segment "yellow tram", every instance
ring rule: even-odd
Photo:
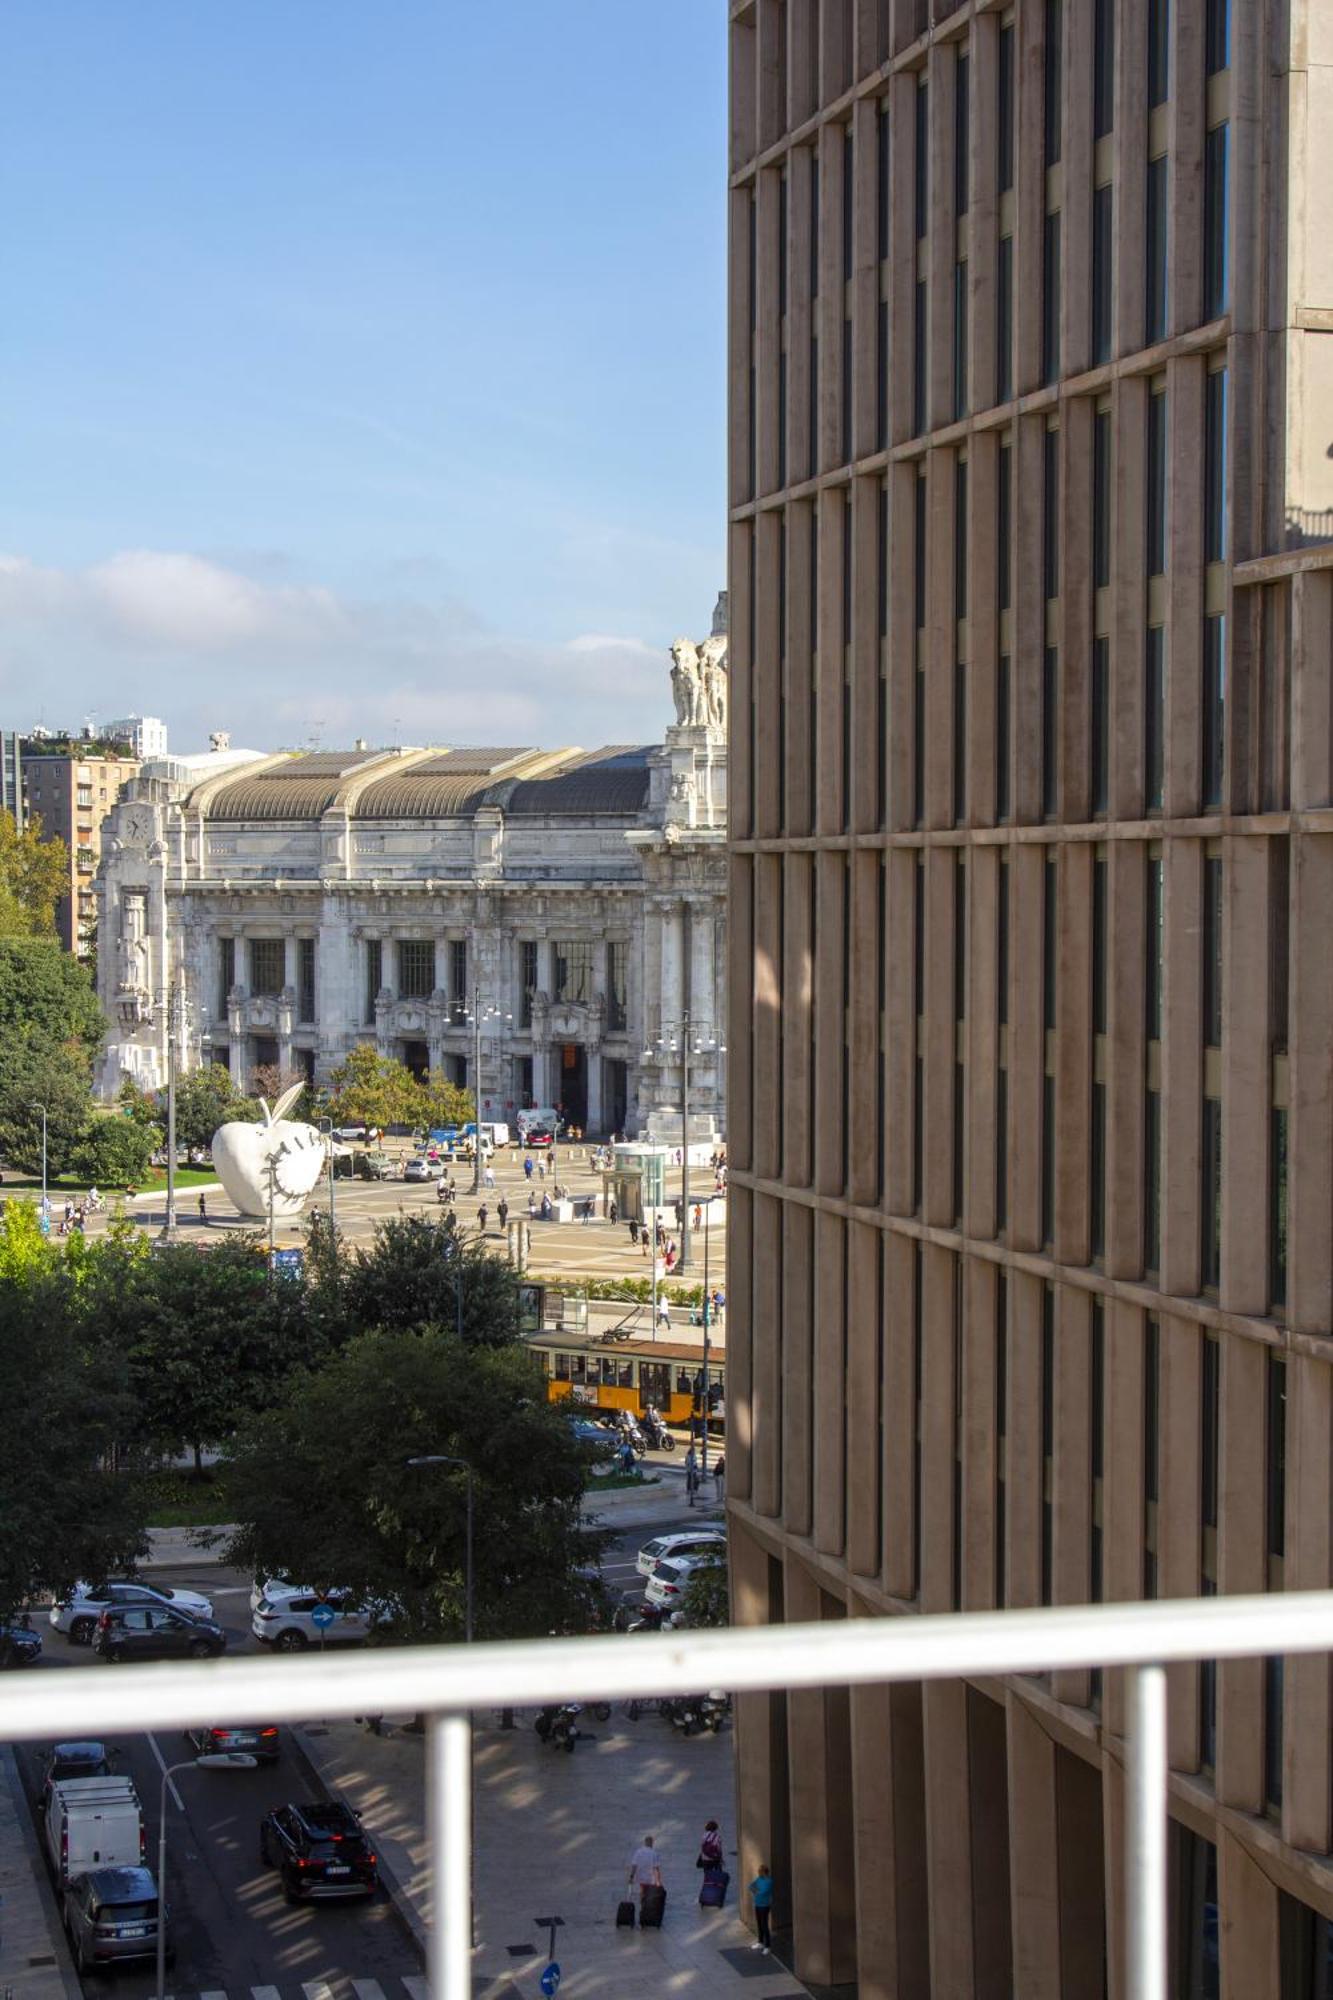
[[[529,1335],[526,1343],[541,1358],[549,1400],[567,1400],[606,1409],[625,1409],[637,1416],[653,1403],[669,1424],[684,1427],[701,1414],[707,1394],[710,1432],[720,1430],[725,1418],[725,1345],[710,1339],[705,1392],[703,1344],[659,1339],[609,1338],[549,1328]]]

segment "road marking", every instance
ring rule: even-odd
[[[411,2000],[429,2000],[429,1988],[425,1978],[417,1975],[403,1975],[403,1983]]]
[[[303,1984],[302,1991],[307,2000],[334,2000],[333,1988],[324,1980],[315,1980]],[[208,2000],[208,1996],[201,1996],[201,2000]]]
[[[172,1778],[167,1775],[169,1769],[152,1732],[147,1734],[147,1740],[165,1780],[166,1786],[178,1810],[184,1812],[183,1802]],[[209,1996],[203,1995],[200,2000],[209,2000]],[[226,1996],[222,1995],[222,2000],[226,2000]]]
[[[353,1991],[358,2000],[386,2000],[383,1988],[377,1980],[371,1979],[366,1980],[352,1979],[351,1983]]]
[[[228,1996],[225,1990],[209,1990],[200,1992],[199,2000],[228,2000]]]
[[[252,2000],[281,2000],[279,1989],[270,1985],[251,1987]]]

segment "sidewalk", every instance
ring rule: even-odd
[[[571,1756],[547,1748],[534,1733],[532,1711],[519,1711],[515,1730],[501,1730],[494,1710],[477,1712],[474,1763],[474,1843],[477,1941],[473,1962],[477,2000],[535,2000],[548,1938],[535,1919],[560,1915],[555,1952],[562,1969],[561,1993],[577,2000],[623,2000],[626,1992],[677,1996],[685,2000],[807,2000],[806,1992],[777,1960],[751,1951],[753,1936],[738,1919],[732,1732],[683,1739],[655,1714],[630,1722],[618,1707],[604,1724],[584,1714],[588,1733]],[[391,1896],[423,1947],[430,1914],[430,1877],[424,1832],[424,1740],[401,1729],[407,1717],[386,1720],[382,1739],[349,1722],[306,1724],[300,1744],[323,1782],[357,1808],[375,1837]],[[668,1899],[661,1931],[617,1930],[615,1918],[633,1848],[650,1831],[660,1852]],[[731,1885],[724,1910],[700,1909],[695,1858],[707,1818],[721,1821]]]
[[[12,1993],[15,2000],[79,2000],[80,1989],[71,1969],[55,1901],[39,1852],[35,1827],[23,1797],[12,1748],[0,1745],[0,1995]]]

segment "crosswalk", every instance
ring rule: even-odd
[[[204,1989],[196,1994],[184,1993],[168,1996],[168,2000],[350,2000],[389,2000],[428,2000],[428,1986],[426,1978],[417,1974],[389,1977],[385,1982],[372,1978],[351,1978],[334,1983],[319,1979],[299,1983],[289,1982],[281,1986],[269,1984],[227,1989]]]

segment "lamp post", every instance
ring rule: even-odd
[[[42,1181],[41,1212],[44,1218],[49,1215],[47,1132],[48,1108],[44,1103],[33,1107],[40,1110],[42,1121]]]
[[[185,1023],[186,1003],[183,987],[177,981],[169,990],[167,996],[167,1180],[166,1209],[160,1241],[173,1242],[177,1234],[176,1207],[176,1082],[179,1046]]]
[[[166,1811],[168,1782],[174,1773],[190,1768],[218,1769],[227,1768],[256,1768],[257,1758],[247,1753],[213,1753],[185,1760],[163,1768],[160,1791],[158,1860],[158,1914],[156,1968],[156,2000],[165,2000],[166,1900],[166,1870],[167,1828]]]
[[[483,1010],[480,986],[474,986],[471,1012],[473,1032],[474,1158],[472,1189],[474,1195],[480,1192],[482,1183],[481,1078],[481,1034],[483,1019],[512,1021],[512,1015],[505,1013],[498,1005],[490,1004]]]
[[[653,1048],[643,1050],[643,1061],[651,1061],[655,1054],[660,1061],[679,1052],[681,1061],[682,1181],[680,1239],[680,1252],[675,1274],[684,1274],[690,1267],[689,1122],[690,1110],[690,1072],[692,1055],[715,1054],[720,1057],[726,1053],[724,1045],[697,1023],[692,1023],[688,1007],[677,1025],[666,1027]]]
[[[328,1149],[328,1188],[330,1244],[336,1258],[336,1228],[334,1150],[333,1123],[331,1116],[320,1119],[320,1133],[326,1133]]]
[[[465,1553],[465,1642],[471,1643],[474,1636],[474,1478],[472,1464],[461,1457],[442,1454],[409,1457],[406,1463],[409,1467],[452,1466],[464,1470],[466,1478]]]

